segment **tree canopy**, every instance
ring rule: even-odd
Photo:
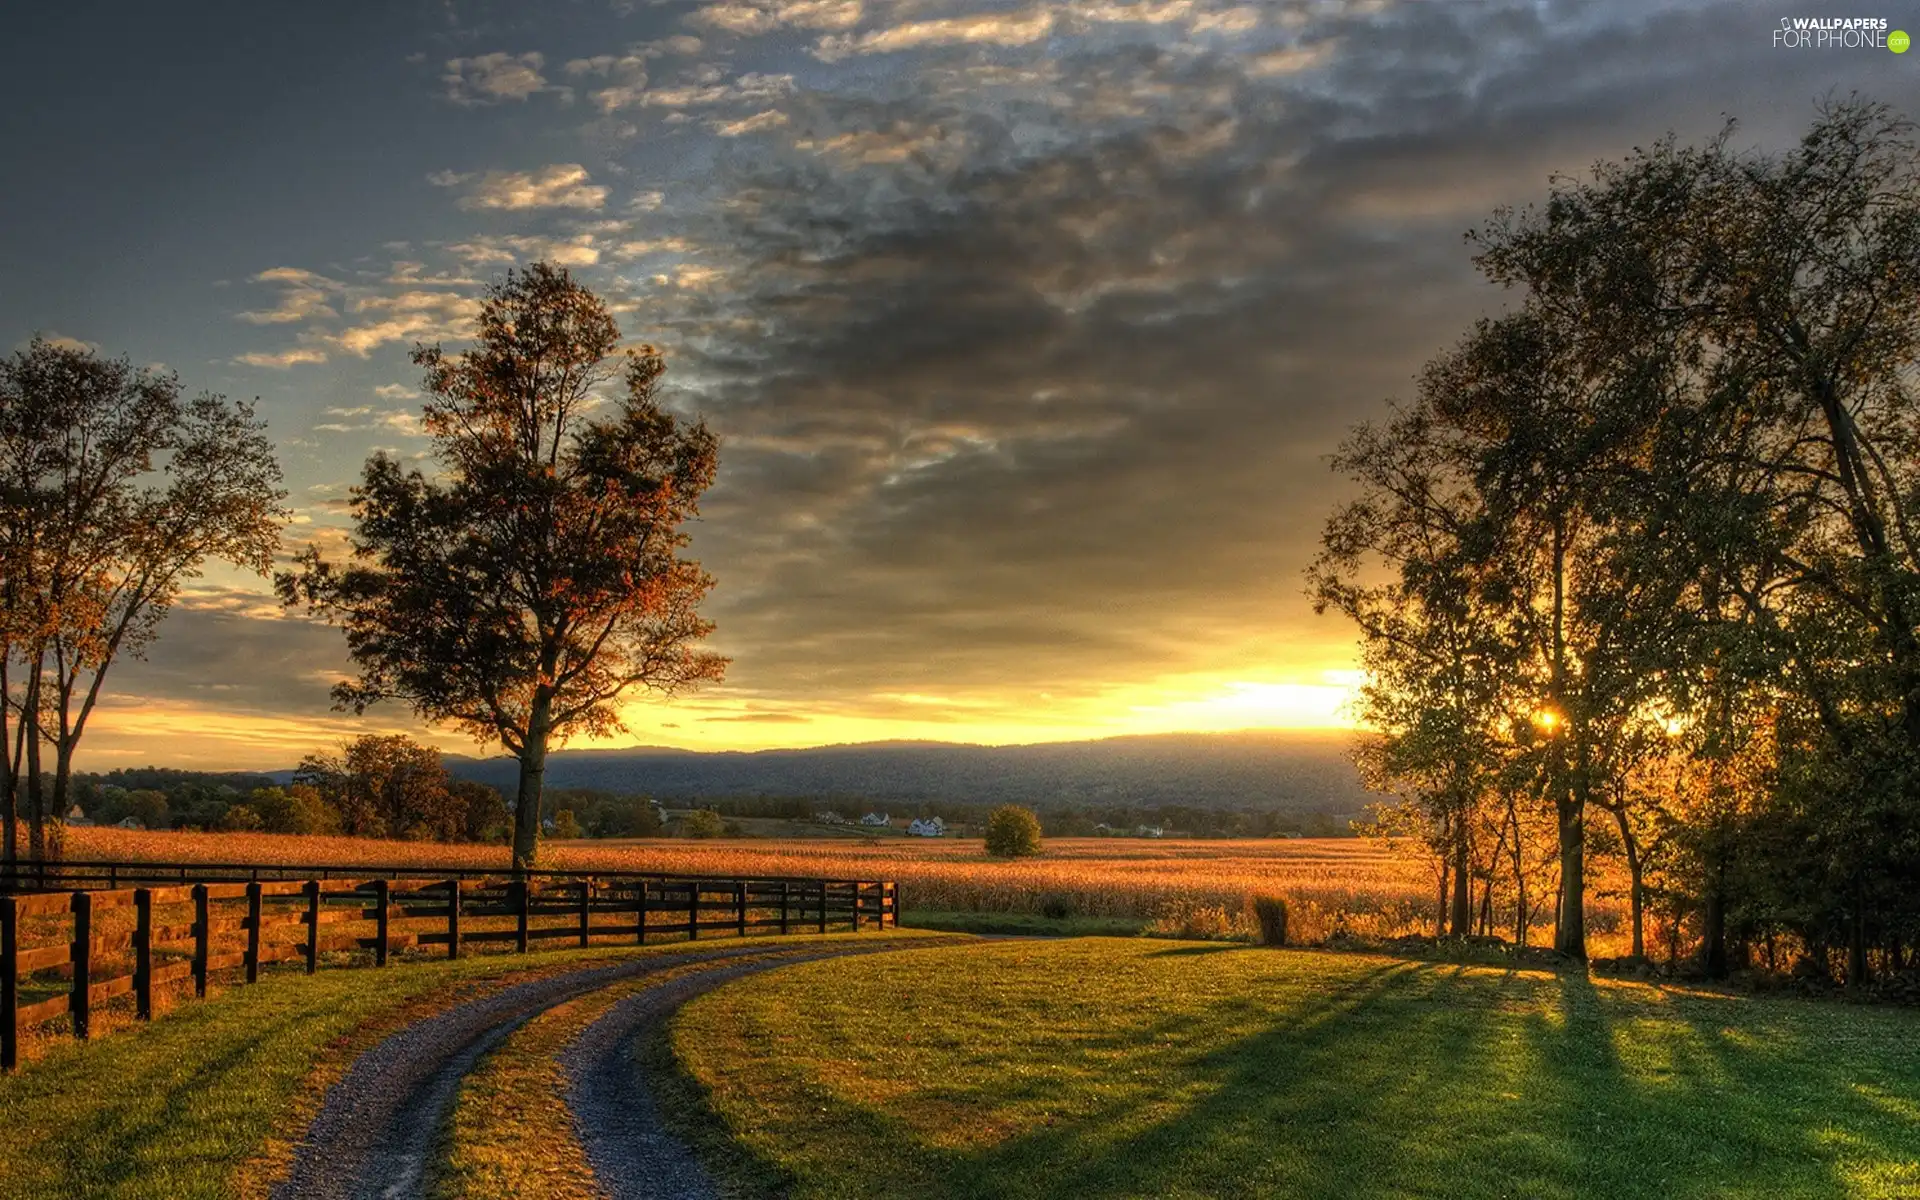
[[[1785,937],[1819,973],[1842,945],[1850,982],[1903,957],[1920,931],[1910,882],[1920,876],[1920,432],[1915,360],[1920,341],[1920,164],[1911,123],[1882,104],[1829,104],[1794,150],[1776,155],[1736,150],[1732,126],[1702,147],[1666,139],[1579,179],[1559,179],[1542,208],[1499,212],[1473,235],[1482,272],[1518,294],[1509,313],[1480,323],[1424,373],[1417,396],[1384,425],[1360,427],[1335,461],[1360,490],[1331,520],[1309,585],[1317,604],[1356,621],[1372,683],[1362,700],[1379,781],[1402,794],[1449,866],[1479,879],[1483,932],[1499,900],[1525,938],[1529,882],[1555,888],[1556,949],[1582,956],[1588,839],[1627,860],[1637,955],[1646,901],[1661,900],[1674,944],[1684,930],[1716,973]],[[1545,823],[1555,854],[1528,857]]]
[[[352,496],[352,557],[338,565],[311,548],[276,583],[286,604],[303,603],[343,627],[360,677],[335,689],[336,703],[359,713],[380,700],[402,700],[430,721],[451,723],[479,740],[497,742],[520,761],[514,848],[516,865],[531,866],[537,849],[542,778],[549,744],[576,734],[603,735],[622,729],[619,701],[637,691],[666,693],[721,677],[726,660],[699,645],[713,627],[697,611],[713,580],[683,554],[700,496],[715,478],[718,445],[703,423],[678,418],[656,395],[666,363],[651,345],[614,355],[621,336],[604,303],[562,269],[538,262],[489,288],[472,348],[456,355],[425,345],[413,353],[429,396],[424,417],[437,470],[433,475],[381,453],[370,459]],[[618,379],[615,397],[600,391]]]

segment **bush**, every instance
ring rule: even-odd
[[[712,838],[720,836],[724,830],[723,822],[718,814],[710,810],[697,810],[688,814],[681,822],[681,831],[684,836],[691,838]]]
[[[235,804],[228,807],[219,819],[218,827],[221,831],[232,832],[256,832],[263,829],[263,821],[255,810],[244,804]]]
[[[1063,920],[1075,914],[1075,906],[1071,897],[1063,893],[1053,892],[1041,896],[1039,907],[1041,915],[1052,920]]]
[[[987,852],[992,856],[1010,858],[1038,855],[1041,848],[1041,824],[1031,809],[1013,805],[1004,805],[994,809],[988,817],[985,839]]]
[[[571,809],[559,809],[554,816],[553,838],[564,840],[578,839],[584,836],[584,832]]]
[[[1269,894],[1254,896],[1251,901],[1251,906],[1259,931],[1261,944],[1271,946],[1285,946],[1287,942],[1289,909],[1285,897]]]

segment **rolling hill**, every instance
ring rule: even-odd
[[[1082,805],[1171,805],[1355,816],[1369,799],[1348,757],[1351,737],[1343,733],[1260,731],[1220,735],[1180,734],[1013,746],[889,742],[749,752],[698,752],[655,747],[557,752],[549,758],[546,782],[554,787],[587,787],[672,800],[730,797],[850,797],[883,802],[1023,803],[1042,808]],[[511,796],[516,777],[515,762],[505,757],[482,759],[449,755],[445,761],[456,775],[493,784]]]

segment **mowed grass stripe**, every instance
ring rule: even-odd
[[[671,1048],[738,1150],[706,1142],[718,1168],[746,1187],[787,1186],[796,1197],[1288,1196],[1293,1197],[1909,1197],[1920,1193],[1920,1015],[1907,1011],[1678,991],[1554,974],[1414,963],[1369,956],[1112,939],[936,949],[808,964],[730,984],[687,1005],[670,1026]]]
[[[187,1002],[153,1022],[86,1043],[50,1040],[41,1056],[14,1075],[0,1077],[0,1198],[83,1197],[122,1200],[262,1196],[330,1085],[357,1055],[407,1022],[531,976],[705,947],[706,941],[628,948],[603,947],[396,964],[386,969],[330,969],[310,977],[296,971],[271,971],[252,987],[233,987],[205,1002]],[[714,947],[765,945],[771,949],[854,941],[834,934],[824,939],[769,938],[715,940]]]

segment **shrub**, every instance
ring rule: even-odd
[[[1272,894],[1261,894],[1251,898],[1251,906],[1262,944],[1270,946],[1286,946],[1288,938],[1288,904],[1283,896]]]
[[[724,830],[722,819],[718,814],[710,810],[697,810],[688,814],[681,822],[681,830],[684,836],[691,838],[712,838],[720,836]]]
[[[228,807],[219,819],[218,828],[226,832],[257,832],[263,830],[263,823],[258,813],[246,804],[235,804]]]
[[[1075,914],[1075,906],[1071,897],[1060,892],[1050,892],[1041,897],[1039,907],[1041,915],[1051,920],[1063,920]]]
[[[559,809],[554,815],[553,836],[557,839],[578,839],[584,836],[584,832],[571,809]]]
[[[1031,810],[1020,806],[1004,805],[994,809],[989,816],[985,833],[986,850],[990,855],[1008,858],[1031,856],[1039,853],[1041,846],[1041,828],[1039,820]]]

